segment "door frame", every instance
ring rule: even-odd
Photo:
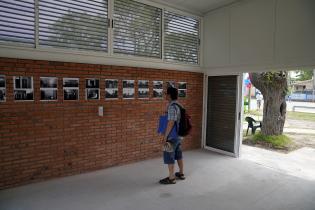
[[[242,143],[241,141],[243,137],[243,131],[242,127],[243,121],[243,112],[244,108],[243,103],[244,105],[243,88],[243,73],[239,73],[241,74],[223,75],[210,75],[204,74],[204,78],[203,101],[203,107],[202,138],[202,148],[208,150],[222,154],[238,158],[241,154],[241,147]],[[212,77],[210,76],[236,76],[237,78],[236,105],[235,120],[236,118],[235,124],[234,145],[234,152],[229,152],[219,149],[207,146],[206,144],[207,124],[208,91],[208,77]]]

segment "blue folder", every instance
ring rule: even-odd
[[[162,115],[161,117],[160,115],[159,122],[158,133],[161,134],[165,134],[167,128],[168,120],[168,116],[166,115]],[[169,140],[176,140],[178,139],[177,126],[175,125],[172,129],[168,137]]]

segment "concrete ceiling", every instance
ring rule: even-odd
[[[215,9],[235,2],[240,0],[150,0],[153,2],[160,3],[175,8],[189,12],[199,15],[203,15],[210,11]]]

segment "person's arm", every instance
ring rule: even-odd
[[[168,137],[172,129],[175,124],[175,121],[173,120],[169,120],[167,124],[166,132],[165,133],[164,140],[167,141],[167,137]]]

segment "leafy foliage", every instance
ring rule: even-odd
[[[313,74],[313,70],[311,69],[304,69],[295,71],[297,74],[297,79],[295,80],[300,81],[310,80],[312,79],[314,75]]]

